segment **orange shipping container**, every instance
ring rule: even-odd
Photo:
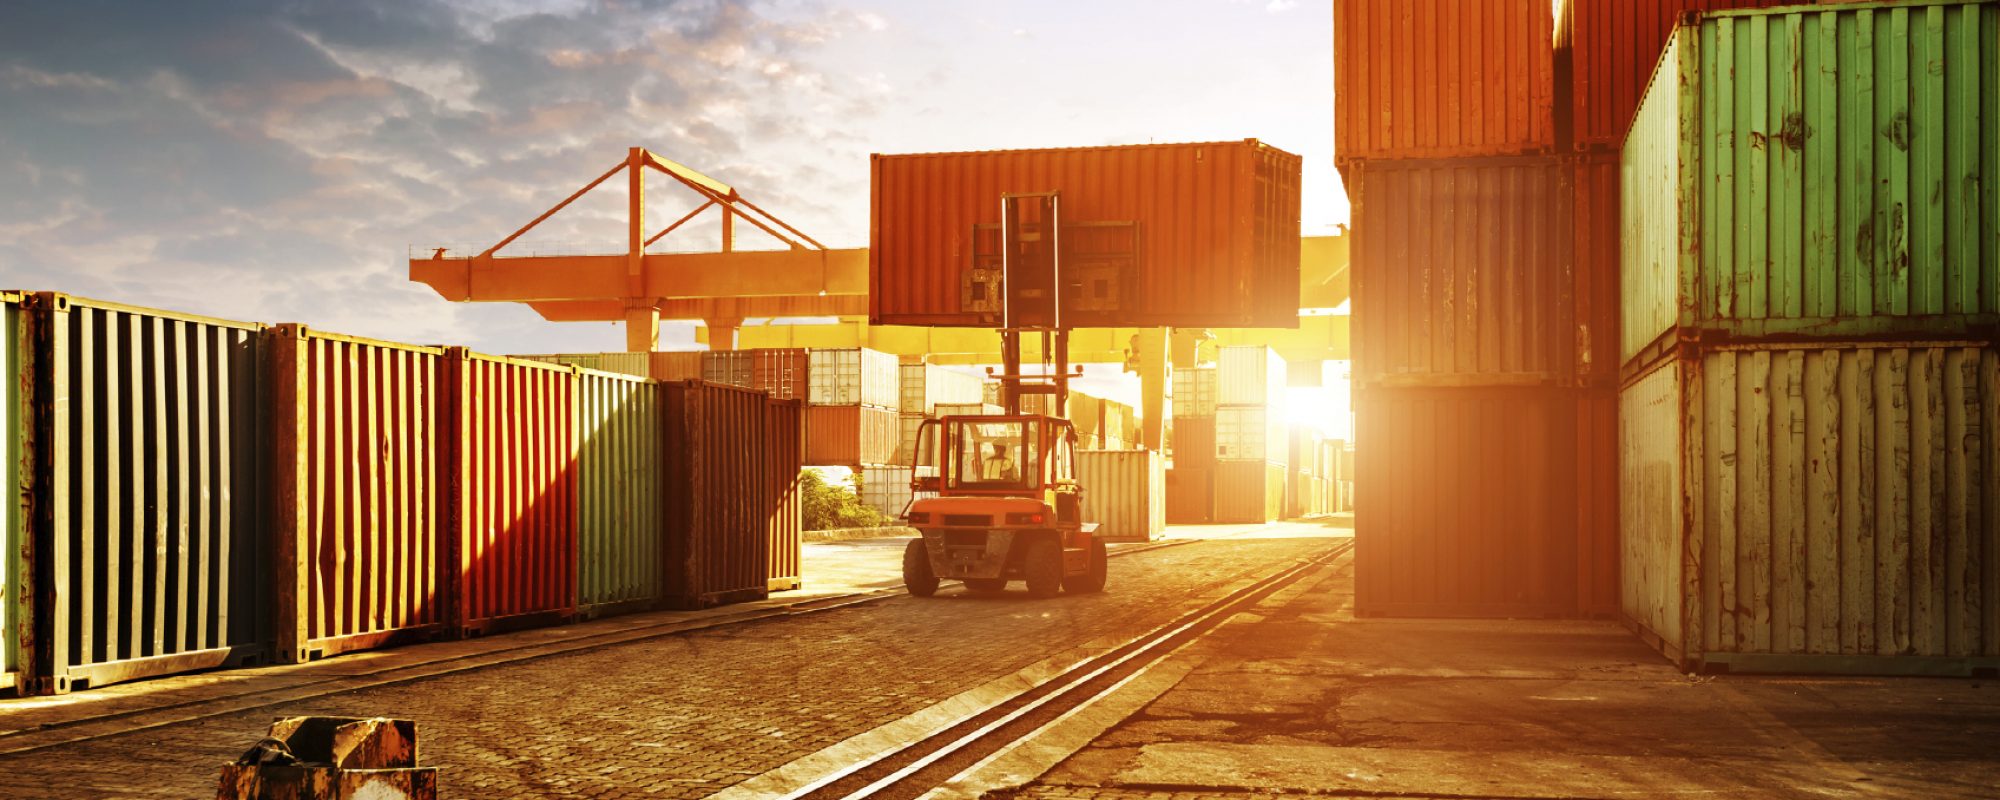
[[[1335,156],[1344,173],[1351,162],[1370,159],[1452,158],[1547,153],[1555,149],[1553,13],[1549,0],[1336,0],[1334,10]]]
[[[997,289],[1001,271],[998,230],[1002,194],[1061,192],[1064,283],[1081,292],[1065,304],[1065,321],[1080,328],[1146,325],[1297,327],[1301,158],[1253,140],[1229,142],[874,156],[872,160],[871,319],[876,324],[994,327],[1000,321]]]
[[[654,352],[650,354],[649,376],[654,380],[667,381],[699,380],[702,374],[702,363],[705,353],[700,351],[685,351],[683,352]]]
[[[817,466],[854,466],[894,464],[899,436],[898,412],[870,406],[847,405],[843,406],[811,406],[807,413],[805,463]]]
[[[1669,35],[1685,13],[1798,4],[1802,0],[1564,0],[1555,36],[1559,69],[1568,73],[1565,85],[1572,140],[1579,149],[1619,148]]]
[[[803,348],[767,348],[750,351],[751,363],[751,388],[766,391],[774,399],[806,399],[808,391],[808,351]]]

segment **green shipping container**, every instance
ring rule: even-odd
[[[579,610],[585,617],[651,608],[662,596],[664,556],[662,385],[640,378],[588,370],[581,371],[578,408],[579,468]]]
[[[1680,27],[1668,42],[1628,133],[1623,152],[1623,360],[1649,360],[1688,328],[1701,330],[1705,339],[1957,336],[2000,320],[2000,40],[2000,3],[1865,3],[1716,13]]]

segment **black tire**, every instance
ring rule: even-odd
[[[1106,585],[1108,574],[1108,556],[1105,543],[1101,540],[1093,538],[1090,548],[1090,563],[1083,573],[1065,578],[1064,589],[1071,593],[1082,594],[1102,592]]]
[[[969,590],[977,593],[988,594],[1003,592],[1009,582],[1004,578],[967,578],[962,580]]]
[[[935,594],[939,586],[939,580],[932,570],[926,546],[922,538],[910,541],[906,547],[903,559],[903,579],[906,587],[910,594],[917,597],[929,597]]]
[[[1023,568],[1026,587],[1030,595],[1039,598],[1053,597],[1060,593],[1063,577],[1063,554],[1059,545],[1051,539],[1043,538],[1030,543],[1024,555]]]

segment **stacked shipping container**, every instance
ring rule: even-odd
[[[1173,415],[1170,433],[1172,464],[1165,477],[1167,488],[1166,518],[1170,524],[1205,524],[1214,520],[1213,489],[1216,460],[1216,367],[1208,366],[1173,370],[1171,395]]]
[[[1214,522],[1267,522],[1280,518],[1284,511],[1289,443],[1283,416],[1283,400],[1286,382],[1286,362],[1267,346],[1239,346],[1219,348],[1214,433],[1215,444]]]
[[[2000,457],[1990,432],[2000,428],[2000,216],[2000,137],[1989,123],[2000,110],[1989,84],[2000,61],[2000,3],[1906,2],[1710,14],[1675,29],[1637,111],[1623,153],[1625,303],[1619,489],[1625,504],[1623,613],[1651,642],[1687,668],[1965,674],[2000,665],[2000,481]]]
[[[817,466],[861,466],[894,464],[900,434],[898,415],[901,391],[900,367],[895,355],[864,348],[840,349],[817,349],[808,351],[808,396],[810,400],[806,454],[807,463]]]

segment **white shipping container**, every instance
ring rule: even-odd
[[[1285,426],[1279,414],[1265,406],[1223,406],[1218,408],[1216,418],[1216,456],[1218,460],[1235,461],[1262,461],[1275,464],[1285,464],[1288,457],[1288,445]]]
[[[930,364],[900,364],[900,409],[907,413],[934,414],[936,404],[970,404],[983,402],[982,378],[976,375]]]
[[[1161,536],[1165,527],[1165,465],[1160,453],[1146,450],[1078,450],[1076,454],[1076,476],[1082,490],[1081,509],[1083,521],[1098,523],[1098,536],[1115,541],[1146,541]]]
[[[748,388],[753,386],[753,354],[748,351],[713,351],[702,354],[702,379],[707,382]]]
[[[857,474],[860,485],[859,498],[863,504],[892,517],[900,518],[905,512],[913,497],[910,485],[912,470],[906,466],[869,466]]]
[[[1220,348],[1216,405],[1281,405],[1287,380],[1285,361],[1271,348],[1263,346],[1230,346]]]
[[[2000,465],[2000,350],[1952,344],[1715,349],[1691,359],[1667,361],[1620,393],[1621,604],[1623,612],[1686,669],[1721,666],[1734,671],[1822,671],[1963,674],[2000,665]]]
[[[895,461],[896,465],[908,465],[912,463],[912,458],[915,448],[915,441],[922,424],[928,417],[918,414],[902,413],[899,417],[899,435]]]
[[[900,405],[900,365],[895,355],[865,348],[843,348],[839,349],[817,349],[809,351],[809,401],[815,405],[868,405],[882,408],[897,409]]]
[[[1217,367],[1209,366],[1173,370],[1172,395],[1173,415],[1177,417],[1208,417],[1214,415],[1217,404]]]

